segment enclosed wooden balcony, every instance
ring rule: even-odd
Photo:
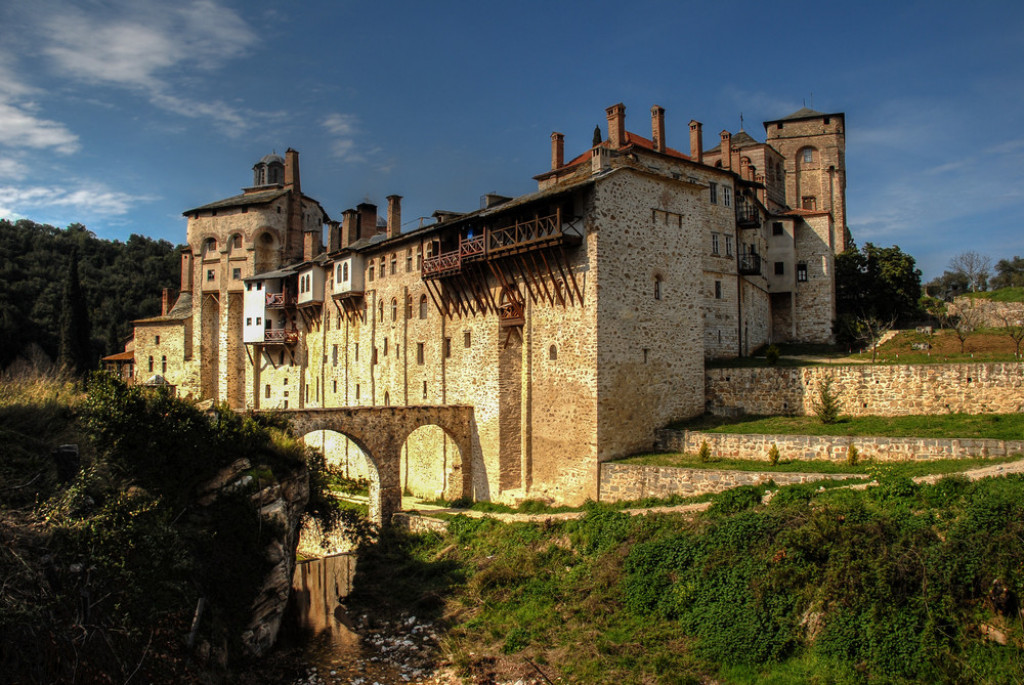
[[[758,209],[755,205],[748,203],[739,203],[736,208],[736,214],[737,226],[740,228],[758,228],[762,225]]]
[[[298,342],[299,334],[298,330],[292,329],[271,329],[265,331],[264,342],[270,344],[293,344]]]

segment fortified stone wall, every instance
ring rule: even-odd
[[[778,448],[780,459],[844,461],[847,457],[849,446],[854,444],[860,458],[884,461],[924,460],[1001,457],[1024,453],[1024,440],[905,438],[858,436],[826,436],[704,433],[699,431],[678,431],[665,429],[657,432],[658,448],[665,451],[696,454],[705,442],[714,458],[756,460],[769,460],[768,454],[773,444]]]
[[[794,222],[796,260],[806,266],[806,281],[795,278],[795,306],[796,328],[802,341],[821,343],[833,342],[833,322],[836,317],[834,267],[834,226],[829,215],[808,216],[804,221]],[[797,269],[797,263],[792,268]]]
[[[609,463],[603,463],[600,468],[600,502],[628,501],[652,497],[666,497],[671,495],[692,496],[718,492],[745,485],[759,485],[772,480],[779,486],[828,480],[840,480],[864,477],[859,474],[777,473],[706,469],[696,469]]]
[[[821,381],[830,376],[840,401],[841,413],[852,416],[875,415],[890,416],[953,413],[1011,413],[1024,411],[1024,365],[1017,363],[910,365],[856,365],[786,368],[735,368],[709,369],[706,373],[706,411],[719,415],[811,415]]]
[[[948,306],[948,310],[951,315],[958,315],[964,308],[972,308],[978,313],[981,326],[988,327],[1001,328],[1007,325],[1007,321],[1012,325],[1017,325],[1024,320],[1024,302],[998,302],[981,298],[958,297]]]

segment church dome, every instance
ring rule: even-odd
[[[274,185],[283,183],[284,179],[284,171],[285,159],[273,152],[260,159],[253,167],[254,175],[253,186],[258,187],[268,185]]]

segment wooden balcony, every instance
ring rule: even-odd
[[[738,228],[759,228],[761,225],[760,215],[756,206],[748,203],[739,203],[736,208],[736,219]]]
[[[741,275],[761,275],[761,256],[755,253],[738,254],[738,270]]]
[[[265,305],[267,309],[282,309],[296,306],[297,299],[295,295],[290,293],[286,289],[279,293],[266,293]]]
[[[299,336],[298,330],[292,329],[271,329],[265,331],[264,342],[270,344],[293,344],[298,342]]]

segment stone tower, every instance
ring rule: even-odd
[[[793,208],[832,213],[835,229],[835,253],[843,252],[849,243],[849,230],[846,223],[845,118],[843,113],[821,113],[805,107],[781,119],[764,122],[767,143],[777,150],[785,159],[785,185],[786,203]]]

